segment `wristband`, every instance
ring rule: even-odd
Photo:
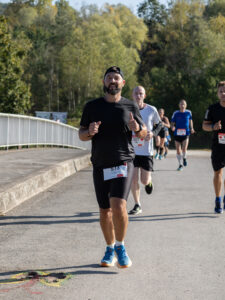
[[[214,124],[211,124],[212,131],[214,128]]]

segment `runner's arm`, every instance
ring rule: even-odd
[[[92,139],[93,135],[90,135],[89,132],[89,128],[81,126],[79,129],[79,136],[80,140],[84,141],[88,141]]]
[[[163,122],[163,125],[168,128],[170,128],[170,123],[168,118],[166,116],[165,118],[165,122]]]
[[[154,125],[154,130],[151,132],[153,132],[153,136],[157,136],[160,131],[161,130],[163,126],[161,120],[160,122]]]
[[[146,137],[147,133],[147,129],[145,124],[143,124],[141,125],[142,129],[140,131],[136,132],[135,133],[138,138],[143,139]],[[140,127],[140,124],[139,125]]]
[[[190,129],[192,134],[196,132],[195,131],[193,127],[193,120],[191,119],[190,118],[189,123]]]
[[[204,131],[211,132],[213,131],[214,124],[210,121],[208,121],[204,120],[202,124],[202,128]]]
[[[175,122],[171,122],[171,130],[174,131],[175,131],[176,127],[176,126]]]

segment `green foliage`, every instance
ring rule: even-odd
[[[0,100],[1,98],[0,107],[0,111],[7,113],[16,113],[23,114],[29,111],[30,105],[30,95],[29,88],[25,82],[21,79],[23,75],[23,60],[26,55],[26,51],[28,46],[23,45],[23,35],[18,36],[17,40],[13,39],[9,32],[8,26],[5,18],[0,16]]]
[[[146,43],[141,54],[141,63],[139,71],[139,78],[141,83],[145,86],[147,85],[148,96],[147,100],[154,104],[157,108],[162,107],[165,109],[167,115],[171,117],[172,112],[177,109],[179,100],[183,98],[187,100],[188,108],[192,110],[196,130],[200,131],[205,111],[210,103],[217,101],[216,90],[216,83],[225,78],[224,66],[225,62],[225,55],[224,51],[225,43],[225,13],[225,0],[211,2],[206,6],[204,2],[196,0],[191,1],[183,0],[178,0],[171,2],[167,11],[155,0],[148,0],[141,4],[139,8],[139,14],[143,16],[147,26],[148,26],[150,39]],[[160,17],[166,12],[167,16],[162,20]]]
[[[45,110],[68,111],[72,116],[80,117],[84,105],[88,99],[102,96],[102,80],[105,69],[112,65],[119,65],[124,71],[126,78],[126,84],[123,91],[125,96],[130,97],[132,88],[137,84],[137,69],[140,62],[139,52],[147,34],[147,28],[143,21],[132,14],[128,8],[122,5],[114,6],[106,5],[104,9],[100,10],[95,5],[83,6],[80,12],[75,11],[65,0],[59,0],[53,5],[51,0],[25,1],[15,0],[7,7],[6,14],[13,34],[23,33],[32,45],[29,52],[29,58],[24,65],[24,78],[31,87],[32,99],[32,111],[39,110]]]

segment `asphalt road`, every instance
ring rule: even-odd
[[[225,299],[225,261],[224,257],[225,239],[225,215],[214,215],[214,195],[212,183],[213,174],[210,161],[209,152],[193,152],[189,157],[187,166],[183,172],[176,171],[177,165],[176,157],[172,155],[165,160],[156,161],[153,177],[155,189],[152,195],[146,195],[143,186],[141,192],[143,213],[137,216],[131,216],[125,242],[128,253],[134,263],[130,269],[106,268],[99,267],[99,263],[104,253],[105,245],[99,226],[99,216],[92,183],[92,172],[91,168],[83,170],[27,201],[0,218],[1,229],[0,234],[0,299],[37,300],[41,299],[48,300],[102,300],[108,299],[129,300],[138,299],[142,300],[199,299]],[[128,201],[128,210],[133,207],[133,200],[131,194]]]

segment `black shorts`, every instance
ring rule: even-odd
[[[174,136],[174,140],[182,144],[182,142],[189,138],[189,134],[187,137],[187,135],[185,136]]]
[[[99,207],[103,209],[107,209],[110,208],[110,203],[109,199],[112,197],[115,197],[127,200],[130,191],[133,175],[134,166],[133,165],[133,161],[129,162],[127,162],[127,166],[128,168],[127,173],[127,177],[122,177],[104,181],[103,170],[103,168],[93,168],[93,177],[96,196],[98,203]]]
[[[216,148],[214,148],[212,149],[211,160],[214,172],[215,171],[221,170],[220,169],[225,167],[225,149],[219,148],[220,149]]]
[[[142,168],[143,169],[147,171],[153,171],[153,156],[144,156],[136,155],[134,161],[134,167]]]
[[[162,128],[159,132],[157,136],[161,136],[159,137],[164,138],[166,137],[166,132],[165,128]]]

